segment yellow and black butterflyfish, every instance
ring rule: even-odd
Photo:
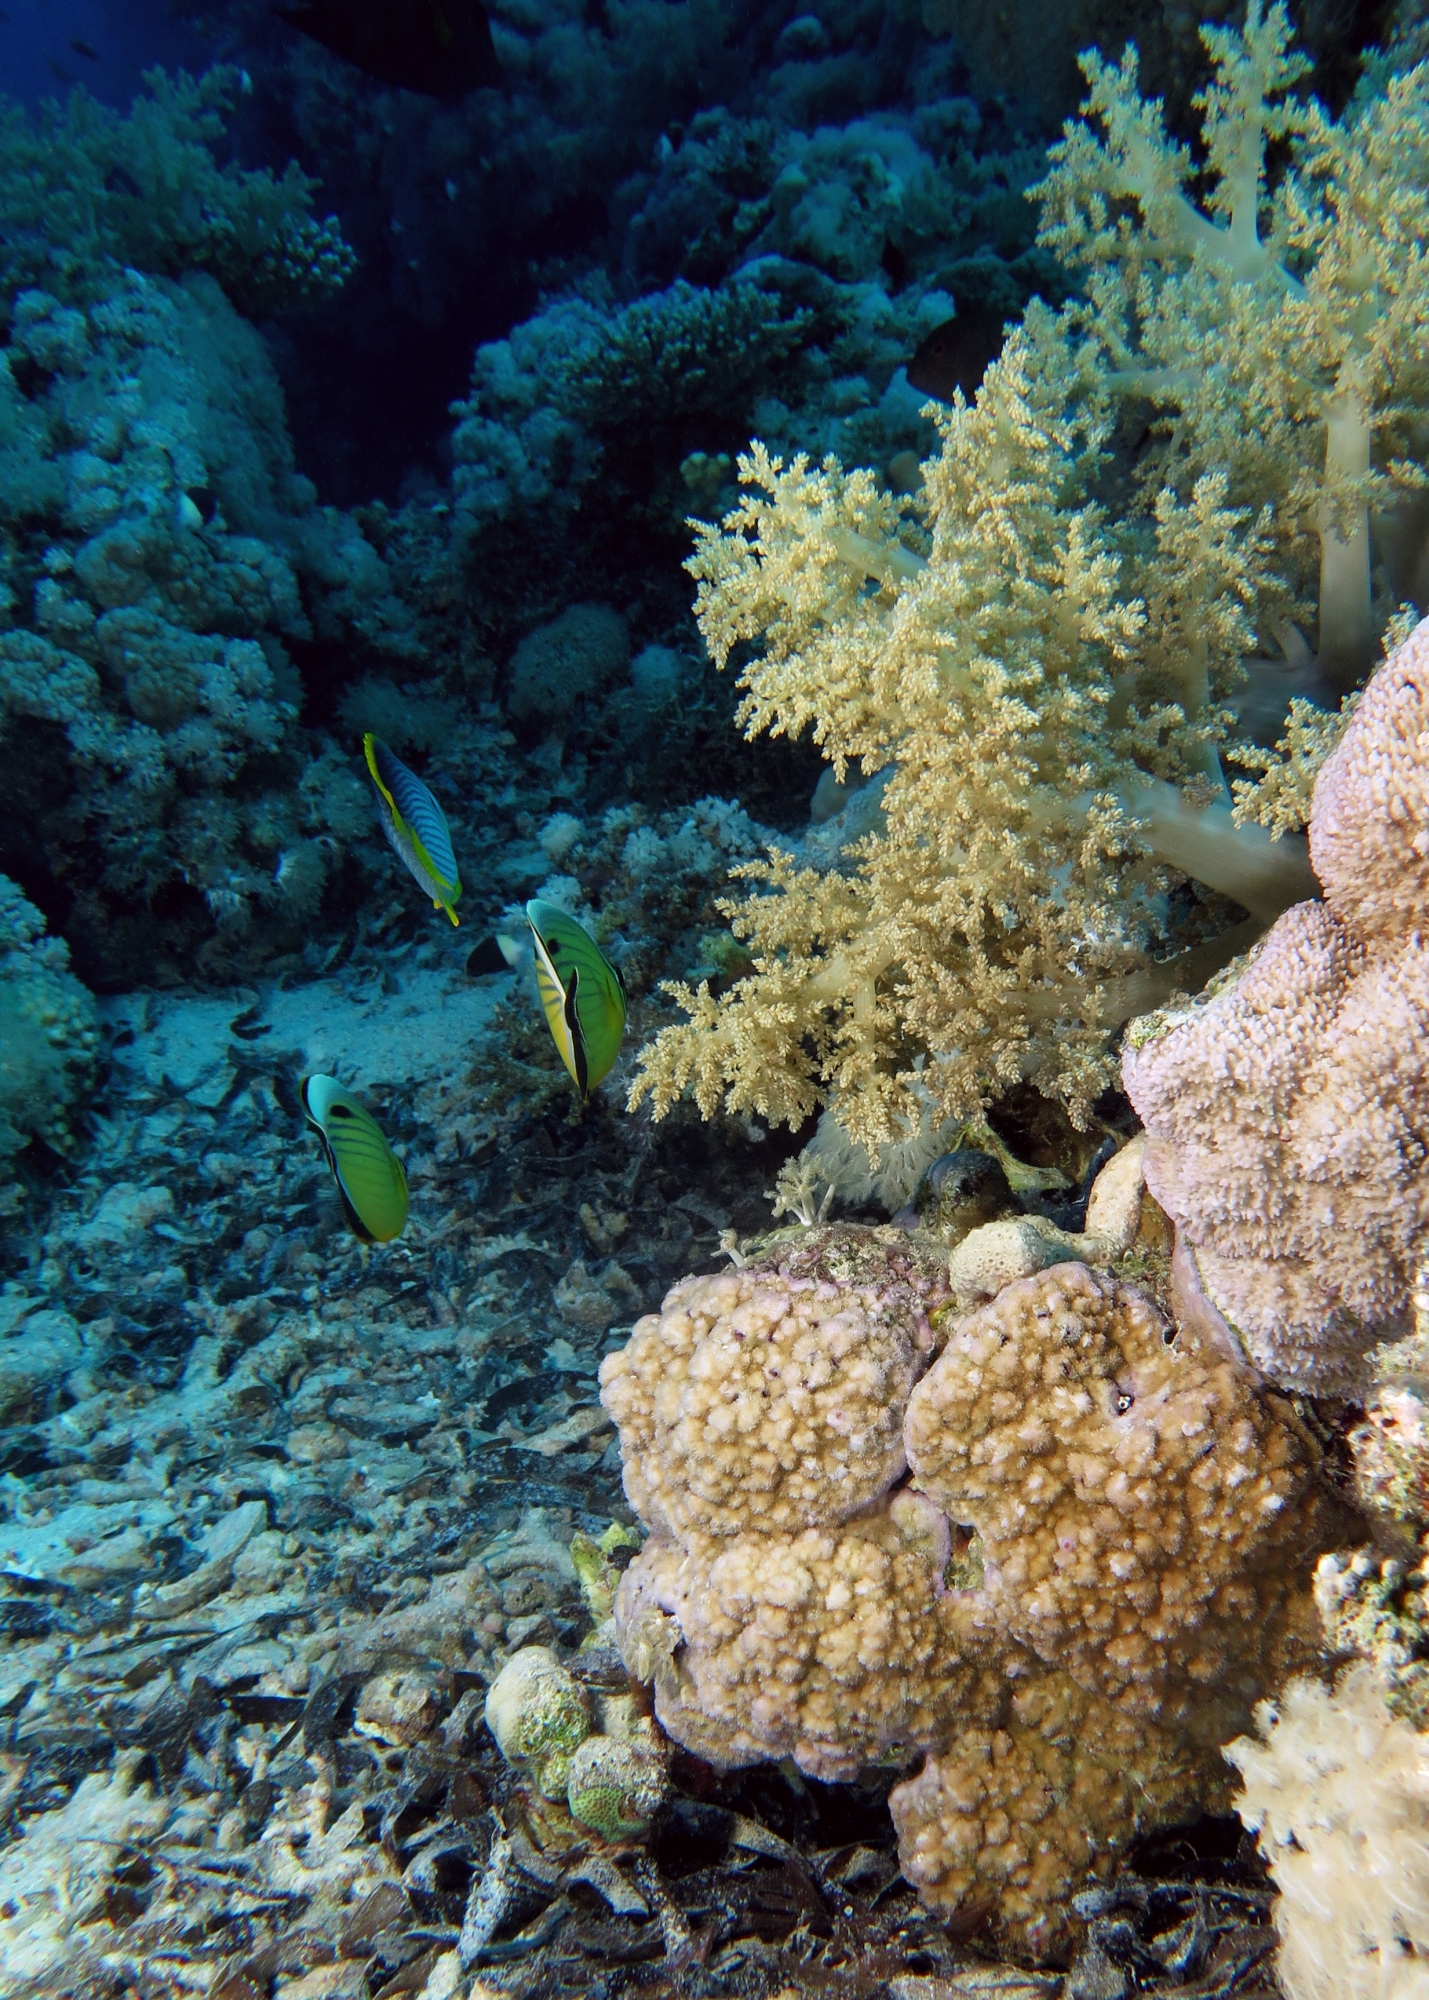
[[[335,1182],[348,1225],[360,1240],[367,1244],[389,1242],[402,1234],[408,1217],[409,1197],[405,1171],[371,1114],[358,1098],[330,1075],[314,1074],[301,1080],[300,1097],[307,1121],[318,1136]]]
[[[447,820],[433,792],[383,743],[369,731],[363,738],[365,758],[376,789],[386,837],[419,885],[432,897],[434,907],[444,908],[454,926],[459,923],[454,906],[463,893]]]
[[[545,1014],[560,1055],[583,1100],[613,1067],[623,1035],[628,1007],[622,975],[575,918],[551,904],[535,898],[525,905],[533,936],[538,984]]]

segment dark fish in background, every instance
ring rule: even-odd
[[[988,365],[1000,353],[1004,336],[1004,313],[985,306],[969,306],[936,327],[923,339],[907,369],[907,381],[915,390],[949,403],[959,388],[970,403],[974,399]]]
[[[93,61],[99,61],[98,51],[88,42],[80,38],[72,37],[69,40],[69,45],[74,52],[81,56]]]
[[[499,85],[503,78],[482,0],[294,0],[276,10],[282,18],[379,82],[441,99],[455,99],[478,87]]]

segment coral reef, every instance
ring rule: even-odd
[[[624,620],[608,605],[576,604],[548,624],[526,635],[511,660],[506,698],[507,710],[520,725],[558,728],[581,698],[597,696],[630,665],[629,639]]]
[[[1365,1385],[1367,1349],[1408,1332],[1412,1290],[1429,1225],[1429,966],[1421,923],[1429,892],[1429,625],[1421,624],[1374,676],[1315,783],[1309,847],[1326,898],[1287,910],[1246,966],[1188,1012],[1154,1016],[1133,1026],[1122,1068],[1127,1091],[1149,1130],[1146,1178],[1195,1260],[1203,1287],[1270,1378],[1311,1392],[1353,1395]]]
[[[1266,1393],[1230,1341],[1184,1320],[1174,1329],[1142,1293],[1074,1262],[1022,1279],[949,1328],[950,1299],[936,1243],[897,1232],[837,1225],[779,1231],[732,1273],[680,1284],[601,1368],[602,1398],[619,1431],[627,1497],[653,1533],[618,1588],[614,1620],[626,1665],[654,1684],[656,1715],[675,1738],[721,1769],[784,1755],[824,1779],[929,1753],[924,1769],[890,1795],[905,1873],[934,1906],[966,1923],[987,1915],[1024,1951],[1057,1950],[1068,1938],[1067,1893],[1085,1872],[1104,1874],[1135,1829],[1221,1802],[1226,1786],[1216,1750],[1278,1677],[1313,1658],[1317,1637],[1309,1570],[1338,1523],[1319,1480],[1320,1447],[1284,1400]]]
[[[277,373],[263,339],[242,315],[318,296],[342,281],[341,239],[306,220],[310,185],[294,167],[283,182],[214,162],[235,77],[216,71],[200,85],[155,74],[125,120],[78,96],[34,130],[14,111],[0,134],[0,204],[8,204],[0,390],[0,721],[10,759],[30,772],[18,795],[28,880],[40,875],[85,974],[109,985],[210,944],[210,976],[292,945],[371,819],[364,789],[337,761],[335,747],[297,727],[305,692],[293,650],[343,637],[372,662],[410,659],[413,623],[379,557],[350,520],[322,507],[295,468]]]
[[[882,787],[873,821],[834,867],[780,850],[749,872],[757,892],[729,910],[754,969],[727,992],[672,990],[691,1017],[649,1045],[637,1091],[661,1113],[688,1090],[707,1117],[721,1105],[797,1125],[822,1100],[869,1150],[921,1122],[963,1116],[1020,1075],[1082,1119],[1111,1072],[1106,1030],[1179,978],[1199,987],[1205,962],[1148,964],[1225,926],[1212,901],[1189,931],[1164,900],[1169,870],[1234,900],[1263,924],[1314,889],[1302,838],[1235,821],[1221,757],[1278,730],[1291,695],[1335,696],[1366,675],[1393,604],[1371,577],[1369,509],[1397,529],[1406,576],[1416,559],[1413,440],[1425,398],[1418,331],[1429,305],[1420,272],[1393,247],[1422,228],[1422,186],[1403,167],[1426,143],[1429,70],[1410,72],[1338,124],[1292,90],[1300,71],[1283,8],[1250,6],[1243,30],[1206,29],[1213,78],[1200,102],[1206,170],[1191,189],[1191,159],[1137,90],[1134,51],[1116,69],[1088,57],[1089,98],[1041,183],[1041,243],[1082,274],[1085,292],[1057,312],[1033,302],[975,400],[939,414],[939,446],[908,503],[862,472],[753,449],[742,461],[743,502],[696,538],[697,617],[719,665],[741,648],[742,717],[751,732],[811,732],[840,777],[854,761]],[[1296,164],[1268,188],[1264,148],[1294,138]],[[1318,606],[1315,650],[1293,624]],[[1286,661],[1264,656],[1279,634]]]
[[[207,271],[217,279],[242,313],[258,320],[288,306],[313,303],[342,288],[356,261],[333,214],[318,222],[310,212],[317,185],[291,161],[282,176],[217,161],[241,82],[239,70],[221,65],[199,79],[152,69],[128,116],[122,118],[79,88],[64,103],[46,102],[32,121],[17,104],[0,103],[0,294],[7,300],[32,287],[53,293],[69,305],[95,304],[108,288],[101,275],[125,266],[176,278],[186,272]]]
[[[8,1177],[16,1154],[37,1137],[60,1154],[75,1150],[74,1118],[94,1082],[99,1045],[98,1021],[91,996],[68,969],[69,955],[63,940],[45,937],[45,920],[8,878],[0,874],[0,1214],[12,1208],[19,1192]]]

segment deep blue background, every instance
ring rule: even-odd
[[[77,82],[114,109],[126,110],[141,81],[142,71],[157,64],[203,69],[211,59],[190,27],[171,18],[167,0],[0,0],[0,90],[32,107],[45,97],[62,96]],[[71,45],[77,39],[95,49],[95,59],[80,53]]]

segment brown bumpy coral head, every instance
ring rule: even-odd
[[[927,1764],[891,1794],[905,1872],[927,1901],[964,1929],[991,1922],[1002,1946],[1037,1957],[1065,1949],[1075,1927],[1067,1901],[1088,1874],[1106,1874],[1135,1833],[1224,1805],[1228,1778],[1218,1746],[1246,1725],[1254,1703],[1319,1650],[1309,1565],[1329,1538],[1316,1484],[1317,1448],[1282,1399],[1266,1393],[1223,1329],[1185,1325],[1178,1334],[1140,1292],[1071,1263],[1019,1280],[954,1325],[932,1365],[929,1312],[944,1322],[945,1273],[900,1232],[837,1228],[791,1233],[747,1269],[679,1285],[603,1369],[604,1401],[620,1427],[628,1495],[655,1531],[622,1577],[613,1614],[626,1666],[655,1687],[656,1716],[672,1737],[721,1769],[786,1756],[820,1780]]]
[[[1089,1877],[1106,1878],[1138,1833],[1228,1806],[1230,1785],[1217,1751],[1201,1752],[1174,1729],[1164,1729],[1078,1687],[1068,1674],[1053,1671],[1010,1683],[1007,1709],[992,1726],[971,1715],[953,1742],[889,1795],[903,1871],[927,1902],[963,1930],[990,1919],[1002,1950],[1041,1963],[1063,1959],[1080,1929],[1067,1899]]]
[[[1004,1697],[1003,1660],[993,1656],[973,1617],[978,1593],[946,1588],[950,1556],[949,1524],[927,1498],[902,1489],[851,1523],[786,1535],[669,1538],[654,1535],[625,1573],[616,1599],[615,1620],[622,1655],[634,1675],[654,1679],[657,1716],[669,1735],[721,1769],[790,1755],[810,1776],[848,1780],[869,1764],[898,1764],[970,1723],[996,1715]]]
[[[601,1364],[602,1401],[619,1429],[627,1496],[644,1520],[667,1533],[789,1532],[842,1522],[886,1492],[904,1469],[900,1417],[933,1342],[927,1313],[947,1295],[942,1265],[898,1231],[840,1227],[796,1232],[742,1269],[686,1280],[669,1293],[660,1312],[640,1319],[626,1348]]]
[[[983,1541],[988,1601],[1009,1634],[1092,1690],[1149,1714],[1163,1714],[1175,1688],[1220,1683],[1241,1617],[1278,1629],[1288,1558],[1307,1558],[1315,1536],[1317,1447],[1281,1399],[1266,1397],[1232,1344],[1185,1327],[1178,1334],[1141,1292],[1070,1262],[1012,1284],[954,1327],[943,1353],[911,1398],[904,1432],[910,1465],[919,1484],[951,1518],[975,1525]],[[1260,1643],[1279,1643],[1263,1628]]]

